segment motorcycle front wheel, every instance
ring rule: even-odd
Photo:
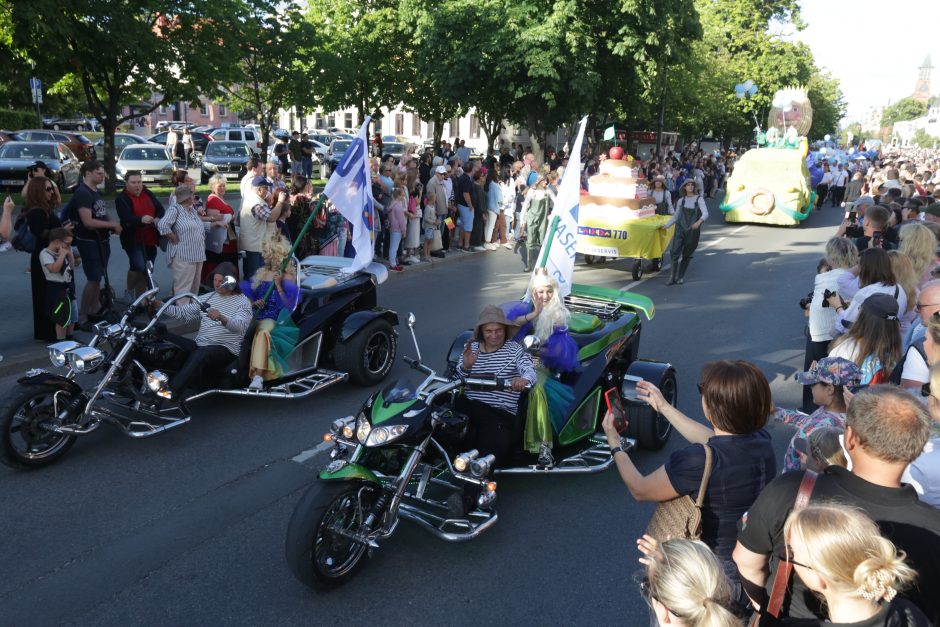
[[[40,385],[19,385],[0,401],[0,462],[13,468],[24,469],[38,468],[52,463],[65,454],[73,444],[76,436],[54,433],[49,427],[55,417],[55,394],[59,391],[59,408],[72,400],[67,388],[48,384]]]
[[[380,487],[366,483],[318,483],[310,487],[295,507],[288,528],[285,547],[288,564],[296,578],[309,587],[320,589],[329,589],[348,580],[356,573],[368,551],[367,545],[346,537],[341,533],[358,534],[362,523],[380,494]]]

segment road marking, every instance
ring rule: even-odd
[[[662,266],[659,272],[649,274],[649,275],[636,281],[634,281],[620,288],[620,291],[630,291],[637,286],[654,277],[657,277],[666,270],[671,268],[671,260],[669,264]],[[701,246],[698,250],[703,250],[721,242],[729,236],[737,233],[746,228],[749,225],[744,225],[732,231],[729,234],[708,242]]]
[[[333,443],[325,441],[319,444],[315,447],[303,451],[292,458],[291,461],[301,464],[314,457],[318,454],[330,448]]]

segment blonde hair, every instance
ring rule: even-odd
[[[877,525],[861,510],[838,504],[811,504],[805,508],[791,513],[784,524],[784,536],[790,542],[797,536],[806,548],[806,557],[802,558],[826,583],[835,596],[863,598],[873,603],[892,600],[897,592],[913,581],[917,573],[904,562],[905,553],[898,550],[891,541],[883,537]]]
[[[729,609],[731,598],[731,587],[717,558],[705,544],[699,541],[679,539],[672,539],[660,543],[657,551],[652,555],[646,571],[650,597],[658,601],[690,627],[740,627],[741,623]]]
[[[907,301],[907,311],[912,311],[916,303],[918,292],[919,275],[915,274],[915,270],[909,257],[899,250],[888,251],[891,268],[897,284],[901,286],[905,293]],[[901,315],[906,312],[900,312]]]
[[[919,283],[921,277],[936,264],[936,254],[937,240],[930,228],[922,224],[912,222],[902,226],[899,233],[901,241],[898,250],[910,259],[914,274]]]
[[[542,268],[536,270],[530,282],[529,289],[529,295],[532,300],[537,289],[541,287],[550,287],[553,291],[553,296],[550,302],[543,309],[540,315],[535,319],[534,332],[544,343],[553,333],[556,326],[564,326],[568,324],[570,313],[564,304],[559,285],[556,279],[549,274]]]
[[[283,261],[290,253],[291,244],[279,233],[274,233],[262,241],[261,248],[261,252],[264,263],[263,267],[257,270],[252,278],[252,286],[255,290],[264,280],[265,270],[278,272]]]

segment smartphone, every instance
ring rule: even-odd
[[[636,402],[643,402],[638,400],[636,385],[643,380],[643,378],[629,375],[624,375],[623,380],[622,389],[621,387],[623,398],[629,401]]]
[[[857,212],[856,210],[852,210],[846,213],[846,217],[851,223],[855,223],[857,219]]]
[[[626,413],[619,393],[616,388],[610,388],[605,393],[605,398],[608,410],[614,415],[614,425],[617,432],[622,434],[626,431],[627,425]]]

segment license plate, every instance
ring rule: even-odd
[[[2,179],[4,180],[0,180],[0,184],[13,186],[16,185],[22,185],[24,181],[23,180],[7,179]]]
[[[228,179],[238,179],[239,177],[238,173],[227,173],[223,176]]]
[[[156,180],[155,177],[151,176],[141,176],[142,183],[143,182],[153,182]]]

